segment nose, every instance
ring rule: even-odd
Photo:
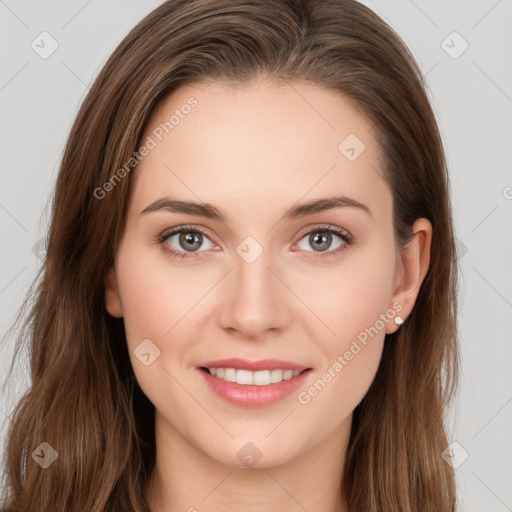
[[[222,301],[219,314],[219,322],[222,328],[237,334],[242,338],[252,340],[267,337],[269,333],[275,333],[286,328],[290,321],[290,311],[286,294],[291,294],[276,276],[275,266],[267,259],[264,252],[255,262],[248,263],[239,257],[235,262],[235,267],[226,280],[222,295]],[[281,280],[286,281],[281,275]]]

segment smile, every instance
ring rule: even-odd
[[[225,360],[212,362],[196,368],[202,380],[207,382],[207,389],[228,403],[241,407],[250,408],[259,408],[269,406],[283,400],[303,385],[312,373],[313,369],[287,362],[271,360],[252,362],[245,360]],[[233,368],[236,366],[244,366],[244,368]]]
[[[227,368],[205,368],[211,375],[228,382],[235,382],[242,385],[250,385],[265,386],[277,383],[297,377],[301,372],[301,370],[290,370],[276,369],[270,370],[252,371],[243,369]]]

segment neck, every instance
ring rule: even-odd
[[[156,412],[155,427],[157,450],[155,467],[147,483],[146,496],[151,512],[202,512],[222,510],[226,512],[243,510],[249,512],[262,510],[263,505],[266,512],[274,512],[286,510],[320,510],[328,512],[348,512],[347,506],[340,487],[344,459],[350,431],[351,416],[330,436],[312,449],[273,467],[253,467],[243,468],[225,465],[213,459],[183,438],[177,431]]]

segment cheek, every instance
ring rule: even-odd
[[[128,347],[132,364],[139,383],[148,396],[153,396],[160,390],[172,386],[173,379],[168,372],[173,374],[181,372],[194,362],[189,358],[200,338],[205,305],[212,296],[205,296],[218,280],[219,276],[211,269],[206,268],[202,271],[189,267],[179,267],[169,261],[166,255],[157,250],[137,247],[134,243],[129,249],[128,243],[124,248],[120,249],[118,263],[118,275]],[[144,366],[138,358],[139,347],[144,340],[149,340],[157,347],[153,349],[158,356],[150,366]],[[146,341],[146,345],[151,349],[152,345]]]
[[[166,376],[157,370],[168,366],[163,362],[167,352],[165,347],[172,340],[174,354],[180,354],[179,339],[173,338],[173,329],[185,312],[182,307],[183,290],[169,272],[165,273],[160,264],[151,253],[156,252],[139,249],[135,244],[126,244],[120,247],[117,268],[127,342],[131,362],[138,381],[144,391],[151,396],[150,387],[161,385]]]
[[[322,335],[314,337],[324,356],[314,387],[306,391],[302,403],[316,401],[316,407],[320,408],[335,404],[334,415],[338,420],[353,410],[365,395],[377,371],[382,354],[386,324],[393,321],[394,314],[390,307],[390,301],[394,271],[394,254],[392,248],[387,251],[381,250],[369,251],[362,257],[353,258],[337,271],[329,274],[329,279],[322,279],[323,286],[321,290],[310,285],[309,290],[317,290],[309,294],[308,306],[321,318],[328,329],[322,329]]]
[[[330,354],[343,348],[361,333],[373,326],[389,308],[394,274],[394,254],[392,248],[386,250],[376,244],[375,249],[351,254],[338,267],[302,274],[299,281],[301,285],[298,294],[303,297],[310,308],[322,321],[325,328],[318,324],[325,336],[321,336],[325,342],[326,352]],[[384,331],[382,321],[378,321],[377,328]]]
[[[160,339],[172,327],[174,320],[172,313],[173,309],[169,304],[175,304],[176,290],[163,281],[145,271],[135,268],[127,274],[122,291],[123,311],[125,326],[131,344],[137,343],[137,340],[146,338],[153,339]]]
[[[128,349],[132,367],[139,386],[158,410],[171,410],[178,405],[180,394],[180,386],[176,382],[182,380],[176,362],[182,361],[186,354],[191,336],[183,329],[188,329],[186,313],[192,306],[188,297],[197,295],[191,291],[185,292],[183,280],[176,280],[179,276],[178,272],[164,272],[160,263],[143,256],[138,257],[135,250],[129,258],[121,259],[118,272]]]
[[[119,250],[118,271],[125,326],[131,343],[137,343],[137,340],[147,338],[163,341],[172,336],[172,330],[176,327],[182,327],[187,313],[206,291],[205,281],[196,274],[176,267],[159,248],[151,247],[145,247],[140,241],[134,242],[127,241],[125,245]]]

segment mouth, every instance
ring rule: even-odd
[[[311,369],[309,368],[302,370],[267,369],[256,371],[232,368],[199,367],[199,369],[218,379],[221,379],[227,382],[236,383],[240,385],[247,385],[266,386],[278,383],[292,379]]]
[[[234,405],[249,408],[255,408],[269,406],[286,398],[299,388],[313,372],[313,368],[276,361],[269,361],[252,362],[237,360],[224,360],[197,367],[197,370],[208,385],[209,389],[222,399]],[[230,362],[232,366],[227,366],[226,361]],[[253,370],[246,367],[252,366]]]

